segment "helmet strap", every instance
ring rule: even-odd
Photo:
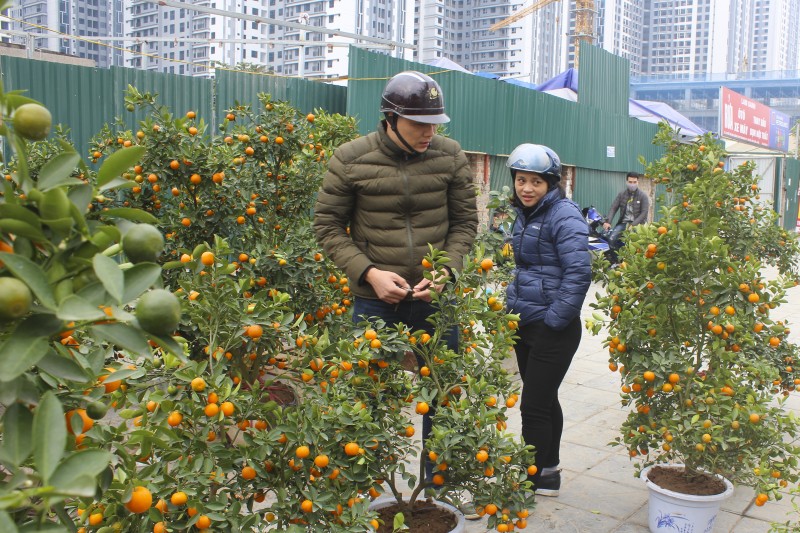
[[[400,133],[397,127],[397,123],[399,118],[399,114],[394,113],[390,115],[387,114],[387,123],[400,141],[413,155],[419,155],[420,153],[413,148],[403,137]]]

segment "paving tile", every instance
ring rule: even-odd
[[[567,393],[563,393],[559,395],[559,400],[584,402],[593,404],[604,407],[616,406],[620,405],[620,398],[617,392],[580,385],[572,389]]]
[[[573,361],[562,385],[562,391],[565,384],[571,384],[575,385],[596,379],[602,374],[602,372],[591,369],[589,364]],[[591,366],[595,366],[595,363],[591,362]]]
[[[748,507],[754,504],[755,492],[751,487],[739,486],[738,485],[734,487],[734,492],[732,496],[726,500],[722,502],[721,508],[724,510],[736,513],[740,515],[744,514]]]
[[[562,484],[564,489],[560,491],[559,500],[565,504],[584,509],[593,513],[598,513],[618,520],[622,520],[629,516],[647,502],[647,491],[641,488],[635,488],[619,483],[615,480],[603,480],[584,475],[580,475],[572,482]]]
[[[598,448],[573,444],[566,450],[562,450],[561,455],[561,468],[582,474],[593,467],[599,464],[612,455],[614,454],[610,449]]]
[[[615,407],[606,409],[587,419],[586,419],[585,423],[593,427],[597,427],[606,428],[612,430],[618,435],[620,425],[624,422],[628,415],[630,409],[619,404]]]
[[[591,402],[576,401],[569,398],[565,398],[560,395],[559,400],[562,407],[563,414],[565,421],[575,422],[578,421],[583,422],[607,408],[608,406]]]
[[[612,529],[613,533],[649,533],[649,527],[637,524],[624,523],[617,528],[613,530]]]
[[[599,426],[585,421],[583,422],[574,422],[567,426],[566,423],[562,435],[562,444],[568,442],[574,444],[587,446],[598,449],[604,449],[612,453],[616,449],[608,445],[618,434],[616,427],[610,426]]]
[[[721,526],[714,531],[729,531],[732,533],[764,533],[770,530],[771,527],[770,522],[746,517],[741,517],[737,515],[733,515],[739,519],[731,529],[721,529]]]
[[[714,524],[714,533],[738,532],[740,530],[737,529],[742,517],[738,514],[729,512],[721,509]],[[764,524],[762,523],[761,527],[758,531],[765,533],[769,528],[764,528]]]
[[[528,527],[523,531],[534,533],[574,533],[607,532],[614,531],[619,524],[618,520],[609,516],[559,502],[548,510],[537,508],[528,520]]]
[[[647,490],[643,481],[639,478],[635,477],[635,470],[634,463],[627,454],[613,453],[597,464],[587,470],[585,474],[599,479],[612,480],[617,483],[625,484],[631,487],[643,490]]]

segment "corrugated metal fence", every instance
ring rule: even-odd
[[[459,141],[465,150],[505,156],[522,141],[549,145],[558,153],[564,163],[579,167],[621,172],[639,169],[638,156],[642,155],[649,160],[659,157],[662,152],[650,143],[657,130],[655,125],[629,118],[626,109],[624,115],[587,104],[570,102],[551,95],[499,81],[454,71],[448,71],[359,49],[351,49],[347,102],[348,113],[359,118],[361,133],[371,131],[380,118],[378,108],[382,89],[389,77],[403,70],[414,69],[430,74],[442,85],[448,115],[453,119],[447,126],[448,134]],[[603,64],[595,70],[599,79],[595,81],[589,75],[581,77],[581,87],[599,84],[608,98],[610,80],[599,74],[618,71],[616,63],[628,61],[605,52],[596,55]],[[627,104],[627,76],[614,82]]]
[[[244,72],[218,71],[214,80],[116,67],[108,69],[93,68],[4,56],[0,56],[0,73],[6,91],[25,90],[25,95],[42,102],[53,114],[54,123],[69,125],[71,141],[85,154],[88,149],[88,141],[107,123],[113,123],[115,117],[119,117],[128,129],[137,129],[139,121],[145,118],[147,111],[126,112],[123,96],[128,86],[132,85],[141,92],[158,93],[157,103],[166,106],[172,113],[181,114],[192,109],[209,124],[217,124],[226,109],[236,104],[256,104],[258,92],[270,93],[276,99],[290,101],[303,112],[310,112],[317,108],[344,114],[346,110],[346,88],[317,82]]]
[[[785,176],[784,181],[786,185],[786,207],[783,222],[784,229],[790,230],[794,230],[800,217],[799,208],[800,198],[798,197],[800,189],[800,161],[796,159],[787,159],[782,160],[785,161]]]
[[[582,68],[578,103],[510,84],[454,71],[448,71],[350,47],[348,87],[270,75],[219,70],[214,80],[116,67],[102,69],[0,56],[0,73],[6,91],[21,89],[51,109],[55,123],[69,124],[71,141],[86,155],[90,138],[118,116],[126,129],[137,129],[146,111],[126,112],[123,94],[130,84],[142,92],[158,93],[158,102],[177,115],[192,109],[209,124],[216,125],[227,109],[237,104],[256,104],[258,92],[270,93],[275,99],[287,100],[306,113],[318,108],[357,117],[362,134],[373,130],[379,119],[379,97],[387,79],[400,71],[411,69],[433,74],[444,90],[447,110],[452,119],[446,133],[461,143],[465,150],[490,154],[490,188],[497,190],[512,183],[505,167],[506,155],[521,142],[545,144],[556,150],[564,164],[576,167],[574,199],[583,206],[593,205],[606,213],[628,170],[643,171],[637,157],[653,160],[663,155],[651,142],[657,126],[627,117],[628,61],[591,46],[581,48]],[[797,183],[800,178],[800,162],[787,159],[786,174],[790,179],[784,227],[793,227],[797,204]]]

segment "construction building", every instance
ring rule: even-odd
[[[122,65],[123,51],[91,41],[91,37],[123,36],[124,24],[123,0],[16,0],[7,12],[7,23],[2,24],[6,32],[3,36],[4,41],[24,45],[32,49],[45,50],[92,60],[97,66],[106,68],[113,65]],[[72,39],[68,35],[88,36],[90,40]],[[56,31],[47,32],[46,28]]]

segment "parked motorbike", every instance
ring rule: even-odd
[[[609,262],[613,265],[617,263],[617,256],[616,251],[610,244],[608,237],[608,233],[602,228],[606,218],[593,206],[582,209],[582,213],[589,227],[589,250],[595,252],[602,253]]]

